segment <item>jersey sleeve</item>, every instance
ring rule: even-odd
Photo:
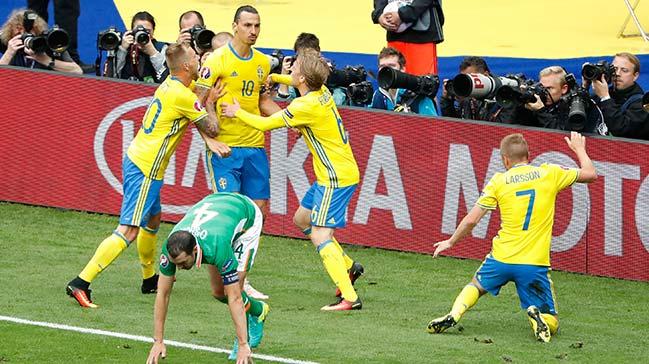
[[[485,209],[491,210],[495,210],[497,206],[497,202],[496,193],[499,174],[495,174],[488,183],[483,190],[476,204],[481,207]]]
[[[284,121],[288,127],[296,127],[308,125],[312,123],[315,119],[312,114],[309,113],[310,107],[309,103],[306,99],[302,98],[295,98],[283,111],[283,115]]]
[[[230,244],[225,242],[218,242],[217,247],[215,261],[215,265],[217,269],[222,277],[224,285],[227,285],[235,283],[239,281],[238,272],[237,274],[238,262]]]
[[[240,108],[235,114],[235,116],[246,124],[258,130],[263,131],[271,130],[286,126],[290,126],[285,122],[284,110],[279,111],[267,117],[262,116],[253,114],[246,111]]]
[[[194,93],[190,89],[186,88],[179,93],[176,99],[175,106],[178,112],[194,123],[208,116],[207,112]]]
[[[208,56],[204,63],[199,72],[199,77],[196,82],[196,86],[211,88],[215,83],[218,78],[222,68],[222,64],[220,54],[220,52],[215,52]]]
[[[575,183],[578,178],[579,174],[579,170],[574,168],[565,168],[561,166],[553,164],[545,164],[544,167],[548,169],[554,178],[555,184],[559,192]]]
[[[271,77],[271,81],[275,83],[278,83],[290,86],[292,85],[292,78],[290,75],[276,74],[274,73],[270,75]]]
[[[166,276],[174,276],[176,272],[176,268],[175,264],[170,261],[167,249],[167,242],[165,241],[160,257],[159,270],[160,273]]]

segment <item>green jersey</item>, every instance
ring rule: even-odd
[[[178,231],[189,231],[195,238],[198,245],[198,253],[196,259],[197,268],[203,263],[216,266],[224,280],[224,284],[232,283],[238,280],[237,273],[238,264],[233,245],[237,238],[253,225],[255,221],[255,207],[253,202],[245,196],[234,193],[216,193],[207,196],[191,208],[183,218],[173,229],[171,233]],[[176,266],[169,258],[167,247],[167,240],[162,247],[159,271],[166,276],[174,276],[176,271]]]

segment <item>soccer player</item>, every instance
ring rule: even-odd
[[[311,240],[320,255],[328,273],[339,290],[336,295],[342,297],[335,303],[321,308],[326,311],[353,310],[362,308],[362,304],[353,286],[353,282],[363,273],[363,267],[345,254],[333,235],[336,228],[344,227],[346,209],[359,181],[359,171],[340,116],[330,93],[324,84],[329,73],[329,67],[317,51],[309,48],[300,51],[291,69],[291,75],[270,75],[271,82],[289,84],[298,89],[302,97],[294,99],[286,109],[279,111],[268,117],[262,117],[245,111],[234,98],[234,104],[221,103],[222,113],[229,118],[234,116],[253,127],[262,131],[285,127],[298,129],[305,140],[313,156],[313,164],[317,179],[303,199],[293,218],[294,222]]]
[[[456,325],[466,311],[476,304],[479,298],[487,292],[497,296],[500,288],[510,281],[514,280],[522,309],[526,309],[533,332],[539,341],[548,342],[558,329],[558,319],[554,291],[550,277],[550,253],[556,194],[575,183],[590,183],[596,180],[597,176],[594,166],[586,152],[585,137],[574,131],[569,137],[565,137],[568,146],[577,155],[581,169],[565,169],[555,164],[529,165],[529,155],[527,143],[521,134],[511,134],[502,139],[500,146],[501,157],[507,172],[496,173],[487,184],[476,204],[460,223],[451,238],[435,244],[434,257],[453,246],[470,233],[486,213],[499,207],[501,216],[501,228],[493,240],[492,251],[487,256],[469,284],[465,286],[455,301],[449,314],[432,320],[427,327],[429,333],[440,333]]]
[[[253,48],[260,33],[260,16],[254,7],[247,5],[240,7],[236,10],[232,26],[234,37],[230,43],[216,50],[207,57],[200,71],[200,77],[196,84],[196,91],[202,101],[209,90],[219,78],[225,85],[225,99],[230,100],[233,96],[238,98],[244,110],[259,115],[261,110],[268,114],[280,109],[269,97],[259,95],[270,70],[270,62],[267,56]],[[270,195],[269,166],[265,150],[264,134],[235,118],[221,118],[220,123],[221,131],[216,139],[232,147],[232,156],[224,159],[208,150],[206,159],[212,186],[214,192],[238,192],[250,197],[264,213]],[[246,291],[257,298],[264,299],[269,297],[246,284]]]
[[[195,94],[187,87],[197,78],[198,58],[193,49],[186,45],[173,44],[166,49],[166,59],[172,74],[157,89],[151,102],[143,118],[142,126],[129,147],[123,162],[124,196],[121,208],[119,226],[99,246],[93,256],[79,275],[68,283],[66,287],[67,294],[76,299],[82,307],[97,308],[91,299],[89,285],[107,267],[136,239],[142,270],[143,282],[141,288],[142,294],[155,293],[158,277],[154,268],[154,254],[158,229],[161,215],[160,192],[166,167],[189,123],[194,123],[201,133],[212,137],[218,134],[218,121],[213,103],[221,92],[218,87],[211,90],[207,96],[208,102],[204,109]],[[209,146],[215,153],[225,156],[229,154],[229,147],[214,140],[208,140]]]
[[[154,309],[154,343],[149,354],[147,363],[157,363],[160,356],[166,357],[166,348],[163,340],[166,317],[177,268],[188,270],[195,266],[199,269],[203,263],[208,269],[213,296],[219,301],[228,305],[236,331],[236,340],[230,359],[236,359],[238,364],[251,362],[251,350],[260,344],[263,334],[263,324],[269,312],[268,304],[249,297],[242,289],[244,278],[253,265],[260,237],[263,219],[260,209],[248,197],[233,193],[215,193],[206,197],[190,209],[185,216],[174,228],[163,246],[160,258],[160,276]],[[249,328],[246,327],[246,310],[249,316]]]

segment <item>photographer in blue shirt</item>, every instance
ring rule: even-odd
[[[390,89],[379,88],[374,92],[370,108],[389,110],[400,112],[408,112],[423,115],[438,116],[437,110],[433,101],[429,96],[416,94],[409,90],[398,88]],[[381,50],[378,57],[379,69],[387,67],[406,73],[405,58],[401,52],[394,48],[386,47]]]

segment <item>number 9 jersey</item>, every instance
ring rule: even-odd
[[[550,251],[554,218],[556,195],[562,190],[572,185],[578,179],[578,169],[566,169],[554,164],[543,164],[537,167],[526,164],[517,164],[504,173],[496,173],[485,187],[476,204],[483,208],[493,210],[499,207],[501,218],[501,226],[499,232],[493,239],[492,256],[502,263],[550,266]]]
[[[230,43],[218,49],[208,56],[201,68],[198,81],[196,83],[197,87],[211,88],[219,78],[225,85],[226,95],[217,102],[217,114],[219,118],[220,133],[216,139],[230,146],[243,147],[264,147],[264,134],[242,122],[237,118],[227,118],[221,116],[220,103],[224,101],[231,104],[234,97],[240,104],[242,109],[253,114],[260,115],[259,104],[259,99],[261,87],[265,82],[270,70],[270,61],[266,55],[252,48],[248,57],[244,58],[238,55]]]

